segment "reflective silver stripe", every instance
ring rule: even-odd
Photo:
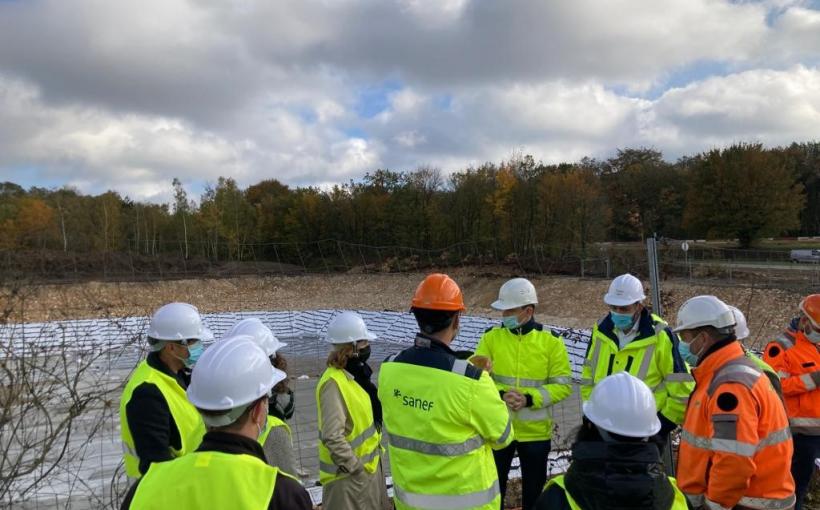
[[[705,499],[704,500],[704,504],[708,509],[713,510],[731,510],[730,508],[726,507],[723,506],[707,498]]]
[[[712,438],[711,441],[711,450],[735,454],[746,457],[753,457],[757,451],[757,447],[756,445],[740,441],[728,439]]]
[[[591,358],[591,362],[590,366],[592,370],[592,376],[594,379],[597,368],[601,350],[601,346],[602,342],[600,340],[596,340],[593,334],[593,339],[591,340],[595,342]]]
[[[580,385],[585,386],[594,386],[594,382],[592,378],[582,378],[579,383]]]
[[[787,378],[791,376],[791,374],[787,372],[783,371],[778,371],[777,374],[780,378]]]
[[[133,449],[124,442],[122,442],[122,448],[124,453],[132,456],[138,459],[140,459],[139,458],[135,450],[136,449]]]
[[[786,498],[781,499],[748,497],[743,497],[738,501],[738,505],[757,509],[774,510],[787,510],[792,508],[796,502],[796,498],[794,493]]]
[[[397,435],[391,433],[387,435],[388,444],[393,447],[425,454],[450,457],[454,457],[467,454],[483,446],[485,441],[479,436],[475,436],[461,443],[434,443]]]
[[[378,444],[370,453],[364,456],[360,457],[360,459],[363,464],[367,464],[370,462],[379,455],[380,451],[380,447]]]
[[[801,418],[789,418],[789,422],[792,434],[820,435],[820,418]]]
[[[324,462],[320,460],[319,465],[320,471],[327,473],[334,476],[337,474],[338,468],[335,464],[329,464]]]
[[[540,407],[547,407],[551,405],[552,405],[552,401],[550,393],[545,389],[543,387],[539,387],[537,391],[541,394],[542,398],[542,406]]]
[[[320,460],[319,463],[320,472],[321,471],[334,476],[338,473],[338,466],[324,462]],[[363,456],[359,458],[362,464],[367,464],[379,455],[380,447],[377,445],[375,449],[368,454]]]
[[[533,421],[544,420],[549,419],[550,416],[548,408],[535,409],[527,408],[523,408],[515,413],[515,415],[518,420],[525,421]]]
[[[467,369],[468,363],[466,360],[456,359],[453,364],[452,371],[453,372],[460,375],[465,375]]]
[[[571,384],[572,380],[572,378],[568,376],[561,376],[557,377],[551,377],[547,379],[547,384]]]
[[[790,429],[787,427],[771,433],[763,439],[758,443],[758,450],[762,449],[766,447],[790,440],[792,436]]]
[[[692,506],[696,508],[702,506],[703,506],[705,498],[704,494],[694,494],[684,493],[684,495],[689,502],[690,502]]]
[[[642,380],[645,380],[649,370],[656,347],[656,344],[650,344],[644,352],[644,356],[639,370],[636,377]]]
[[[478,507],[492,503],[500,494],[499,485],[496,479],[489,488],[481,491],[464,494],[443,495],[437,494],[426,494],[412,493],[404,490],[397,485],[394,485],[394,492],[397,499],[406,505],[421,508],[433,510],[446,510],[458,508],[466,509]]]
[[[695,435],[686,430],[681,431],[681,439],[694,447],[706,450],[726,452],[748,457],[752,457],[759,451],[766,447],[774,445],[791,439],[791,435],[789,429],[781,429],[770,434],[763,439],[756,445],[749,443],[730,439],[710,438]]]
[[[509,416],[506,426],[505,430],[500,437],[496,443],[497,445],[501,445],[505,443],[511,433],[512,429],[512,420]]]
[[[664,377],[664,382],[681,383],[694,382],[694,379],[692,375],[687,373],[671,373]]]
[[[364,443],[368,439],[373,436],[376,432],[375,426],[371,425],[358,436],[350,441],[350,446],[354,449],[358,447]]]
[[[805,374],[800,375],[800,379],[804,384],[807,390],[810,391],[816,389],[816,384],[812,378],[811,375],[807,373]]]
[[[535,379],[519,378],[499,375],[493,373],[492,377],[495,382],[512,386],[525,387],[531,387],[535,388],[547,384],[548,380],[544,379]]]

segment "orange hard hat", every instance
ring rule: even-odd
[[[820,294],[812,294],[803,299],[800,304],[800,311],[807,316],[814,326],[820,328]]]
[[[411,303],[411,307],[423,309],[449,311],[461,311],[465,310],[462,292],[456,282],[447,275],[439,273],[435,273],[428,276],[420,283],[416,290]]]

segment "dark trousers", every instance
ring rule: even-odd
[[[529,510],[534,508],[537,499],[541,493],[546,482],[548,458],[551,447],[551,440],[544,441],[532,441],[522,442],[514,441],[504,449],[493,451],[497,470],[501,494],[501,509],[503,510],[509,471],[516,452],[518,452],[522,476],[522,500],[523,510]]]
[[[801,510],[804,499],[808,490],[811,479],[815,469],[815,459],[820,457],[820,436],[814,436],[799,434],[795,434],[793,437],[794,452],[791,467],[791,472],[795,482],[797,503],[794,510]]]

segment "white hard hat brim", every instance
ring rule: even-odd
[[[330,336],[325,337],[326,342],[336,345],[337,344],[342,344],[355,343],[362,340],[366,340],[370,341],[378,339],[378,336],[368,331],[367,331],[364,338],[346,338],[340,339],[334,338],[328,337]]]
[[[609,294],[604,295],[604,302],[609,305],[616,306],[628,306],[641,301],[646,298],[645,296],[638,300],[633,300],[612,296]]]
[[[623,429],[614,425],[610,419],[600,416],[596,414],[595,406],[589,401],[585,401],[582,406],[584,415],[595,425],[609,432],[627,437],[640,438],[649,437],[653,436],[659,432],[661,428],[661,424],[659,418],[655,417],[651,425],[644,430],[640,431]]]
[[[521,305],[514,304],[505,302],[501,300],[496,300],[490,305],[494,310],[504,311],[520,307]]]

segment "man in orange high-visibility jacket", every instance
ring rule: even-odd
[[[694,508],[716,510],[737,508],[748,509],[791,509],[795,503],[794,482],[789,471],[793,450],[785,409],[770,381],[753,361],[749,360],[734,335],[735,319],[730,307],[714,296],[697,296],[686,301],[678,311],[675,332],[679,333],[681,346],[698,359],[693,371],[696,387],[689,400],[681,436],[677,480],[679,487]]]
[[[805,298],[800,305],[800,314],[797,326],[794,330],[786,332],[767,345],[764,351],[764,359],[780,376],[785,403],[793,437],[795,453],[790,467],[796,484],[797,510],[801,509],[803,500],[807,492],[815,467],[815,459],[820,457],[820,353],[817,348],[820,343],[820,294],[813,294]]]

